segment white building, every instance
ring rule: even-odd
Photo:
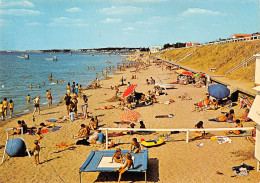
[[[149,47],[150,51],[150,53],[155,53],[161,51],[163,47],[161,46],[153,46]]]

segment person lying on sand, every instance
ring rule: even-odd
[[[107,105],[109,106],[104,106],[104,109],[103,107],[99,108],[95,108],[94,110],[100,110],[111,109],[118,108],[120,106],[116,107],[112,105]]]
[[[229,114],[227,113],[223,115],[216,118],[209,119],[209,121],[223,122],[226,122],[228,118]]]
[[[178,97],[182,99],[180,100],[192,100],[192,98],[186,93],[183,95]]]
[[[234,134],[238,135],[244,132],[243,130],[228,130],[223,133],[226,135],[230,134]],[[242,128],[243,126],[242,122],[238,119],[236,121],[236,128]]]

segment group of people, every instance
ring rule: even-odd
[[[3,98],[5,99],[2,101],[0,101],[0,116],[2,120],[6,120],[7,118],[7,112],[9,108],[10,119],[11,118],[14,111],[14,104],[12,99],[11,98],[8,104],[7,98]]]

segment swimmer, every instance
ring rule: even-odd
[[[31,83],[29,87],[32,89],[34,87]]]
[[[71,74],[74,75],[74,73]]]
[[[43,82],[42,85],[45,86],[45,82]]]
[[[95,67],[93,65],[93,70],[95,70]]]
[[[26,78],[26,76],[22,76],[25,78]]]
[[[87,70],[89,70],[89,67],[87,67]]]
[[[38,88],[42,88],[41,87],[38,83]]]
[[[61,78],[60,81],[60,82],[64,82]]]
[[[27,99],[27,104],[30,103],[31,98],[30,94],[28,94]]]
[[[58,80],[56,80],[55,84],[58,84]]]

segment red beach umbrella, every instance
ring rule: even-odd
[[[187,71],[185,71],[181,74],[186,75],[192,75],[192,73]]]
[[[131,86],[127,88],[124,92],[122,97],[124,98],[132,94],[130,93],[133,93],[134,89],[138,86],[136,85],[131,85]]]
[[[127,121],[136,122],[136,120],[140,117],[142,116],[137,112],[132,110],[124,110],[120,115],[120,119],[124,121]]]

